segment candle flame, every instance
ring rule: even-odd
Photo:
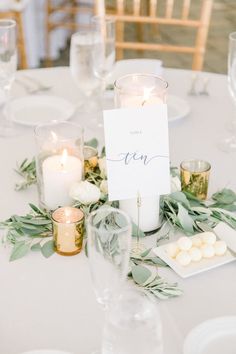
[[[71,213],[70,209],[66,208],[65,209],[65,215],[66,223],[70,223],[70,219]]]
[[[145,86],[144,91],[142,105],[143,107],[148,100],[149,100],[151,93],[151,92],[153,89],[153,87],[149,88],[146,88]]]
[[[60,163],[61,163],[61,167],[64,168],[68,157],[68,153],[66,149],[63,149],[63,151]]]

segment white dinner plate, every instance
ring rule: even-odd
[[[185,117],[190,113],[190,107],[187,101],[181,98],[174,95],[168,95],[167,97],[168,117],[168,121],[171,122],[172,122]]]
[[[221,353],[230,354],[236,354],[236,316],[229,316],[227,317],[221,317],[209,320],[202,323],[198,326],[193,329],[187,336],[184,343],[183,354],[223,354]]]
[[[198,262],[192,262],[186,266],[182,266],[174,259],[170,257],[167,252],[167,247],[170,243],[157,247],[153,250],[155,254],[167,263],[177,274],[183,278],[186,278],[217,267],[231,262],[236,260],[236,259],[228,249],[223,256],[215,256],[211,258],[207,259],[203,259]],[[190,238],[193,239],[199,235],[195,235]]]
[[[35,126],[39,124],[49,123],[54,120],[61,121],[69,120],[75,111],[75,107],[73,104],[61,97],[45,95],[36,96],[30,95],[32,96],[27,96],[13,100],[11,104],[11,112],[12,120],[17,123],[30,126]]]

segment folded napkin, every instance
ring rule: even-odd
[[[236,230],[233,229],[225,223],[224,222],[220,222],[214,229],[215,234],[222,240],[226,243],[229,249],[236,253]]]
[[[109,83],[113,83],[114,81],[122,76],[129,74],[141,73],[150,74],[154,74],[158,76],[162,76],[163,70],[162,65],[162,61],[154,59],[129,59],[127,60],[121,60],[116,62],[114,70],[111,76],[111,78],[109,78]]]

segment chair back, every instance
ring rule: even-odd
[[[192,70],[202,70],[206,44],[212,9],[213,0],[126,0],[113,0],[113,9],[108,10],[107,5],[104,11],[108,15],[116,19],[117,25],[116,47],[118,52],[118,59],[122,58],[124,49],[139,50],[146,51],[144,50],[179,53],[193,54]],[[148,24],[152,26],[156,29],[163,25],[179,27],[180,31],[184,28],[195,29],[195,42],[191,46],[187,44],[183,45],[173,44],[161,42],[161,43],[137,41],[126,41],[124,35],[125,29],[124,25],[129,23],[144,24]],[[102,14],[102,4],[104,4],[104,0],[96,0],[96,12]],[[192,5],[200,5],[198,14],[191,12]],[[175,34],[178,34],[177,28]],[[108,1],[110,5],[112,1]]]

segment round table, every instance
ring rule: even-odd
[[[104,314],[97,303],[92,289],[86,256],[83,252],[75,257],[64,257],[56,254],[48,259],[37,253],[31,253],[24,258],[14,262],[9,262],[10,249],[1,247],[0,264],[0,330],[1,334],[0,353],[14,354],[29,350],[43,348],[59,349],[75,353],[88,354],[100,346]],[[171,163],[176,167],[183,159],[202,158],[209,161],[212,166],[210,181],[210,194],[224,187],[236,189],[235,155],[222,153],[216,145],[224,132],[226,135],[225,125],[236,113],[228,93],[226,76],[201,72],[201,77],[210,77],[209,96],[187,96],[190,87],[192,72],[183,70],[166,69],[164,75],[170,86],[170,93],[186,99],[192,108],[189,115],[170,124],[169,129]],[[223,266],[183,280],[170,269],[160,269],[159,273],[171,281],[177,281],[184,291],[183,295],[177,298],[158,302],[162,316],[165,354],[181,354],[184,338],[193,327],[208,319],[220,316],[236,315],[235,299],[236,297],[235,262]],[[22,128],[22,133],[19,137],[10,139],[0,139],[1,182],[0,187],[0,219],[4,220],[13,214],[23,214],[29,210],[28,202],[37,203],[37,193],[35,185],[22,193],[14,191],[14,184],[18,178],[13,169],[17,161],[21,161],[26,157],[32,157],[35,152],[33,128]],[[49,94],[55,94],[68,99],[74,103],[78,103],[78,94],[70,75],[68,68],[34,69],[26,73],[39,78],[42,82],[54,86]],[[88,138],[96,136],[102,141],[102,131],[90,129],[85,133]],[[88,116],[81,113],[73,118],[81,124],[87,124]],[[16,98],[25,94],[24,90],[14,83],[13,93]],[[24,72],[17,72],[19,78]]]

